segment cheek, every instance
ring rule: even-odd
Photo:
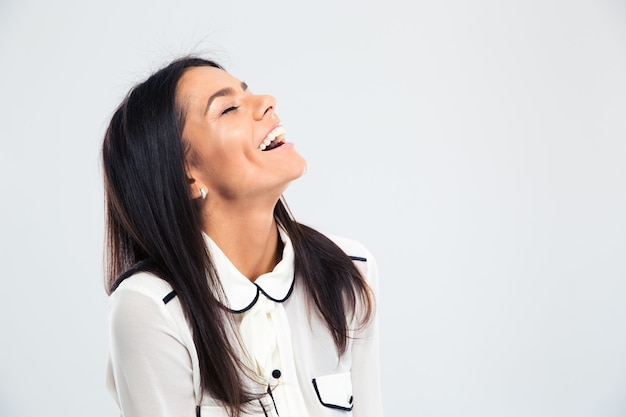
[[[227,136],[221,132],[217,131],[204,132],[205,133],[197,143],[197,148],[201,157],[201,161],[203,165],[208,167],[224,163],[232,155],[232,151],[229,148],[231,147]]]
[[[206,153],[204,161],[204,166],[207,173],[208,180],[214,188],[222,190],[241,187],[249,182],[250,178],[255,176],[253,166],[250,162],[246,153],[242,151],[241,147],[236,147],[229,143],[229,146],[216,146]]]

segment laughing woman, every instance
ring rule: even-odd
[[[176,60],[133,88],[112,117],[102,148],[107,210],[107,285],[110,295],[110,363],[106,382],[124,417],[243,416],[316,417],[333,416],[382,417],[379,389],[378,334],[375,304],[377,274],[374,260],[364,247],[351,240],[328,237],[293,220],[281,196],[290,182],[304,174],[306,163],[286,137],[273,97],[252,94],[245,85],[213,62],[193,57]]]

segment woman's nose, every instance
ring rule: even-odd
[[[267,95],[260,95],[256,97],[257,101],[255,107],[254,114],[255,120],[261,120],[266,117],[271,117],[275,111],[276,105],[276,100],[273,96]]]

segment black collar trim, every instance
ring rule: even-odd
[[[252,302],[247,306],[239,310],[235,310],[227,307],[227,310],[235,314],[240,314],[245,312],[251,309],[255,305],[259,298],[260,294],[262,294],[267,298],[275,302],[279,303],[283,303],[289,298],[293,291],[295,282],[295,275],[290,287],[287,293],[283,299],[276,299],[272,297],[259,286],[260,285],[255,284],[257,291],[255,296]]]

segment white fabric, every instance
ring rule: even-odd
[[[346,388],[351,386],[350,372],[319,377],[314,379],[315,383],[314,385],[317,391],[319,398],[324,400],[324,402],[348,409],[352,408],[353,397],[351,389],[346,390]]]
[[[260,375],[269,376],[273,370],[273,366],[278,355],[277,337],[275,327],[281,328],[288,324],[284,311],[281,305],[262,296],[250,311],[245,312],[240,327],[240,331],[241,337],[247,350],[251,356],[252,368]]]
[[[293,273],[293,251],[290,240],[281,229],[281,237],[284,243],[283,257],[273,271],[260,277],[253,283],[240,273],[217,246],[207,236],[206,240],[226,295],[226,305],[233,311],[241,340],[247,351],[246,359],[261,379],[272,387],[273,401],[265,397],[263,402],[267,415],[285,417],[335,417],[344,416],[365,417],[382,417],[382,409],[379,389],[378,328],[376,316],[367,328],[353,330],[346,354],[338,357],[334,342],[323,321],[314,308],[309,308],[306,294]],[[224,409],[206,393],[201,393],[197,354],[190,329],[184,317],[178,296],[165,304],[162,299],[172,290],[166,282],[148,273],[138,273],[126,279],[110,297],[110,361],[107,376],[107,385],[125,417],[194,417],[199,403],[202,417],[226,416]],[[355,261],[373,290],[377,293],[377,273],[374,260],[364,247],[354,241],[332,238],[349,255],[366,258],[367,262]],[[333,407],[345,407],[346,397],[354,397],[352,412]],[[280,370],[280,378],[272,377],[273,370]],[[262,412],[253,416],[265,416]]]

